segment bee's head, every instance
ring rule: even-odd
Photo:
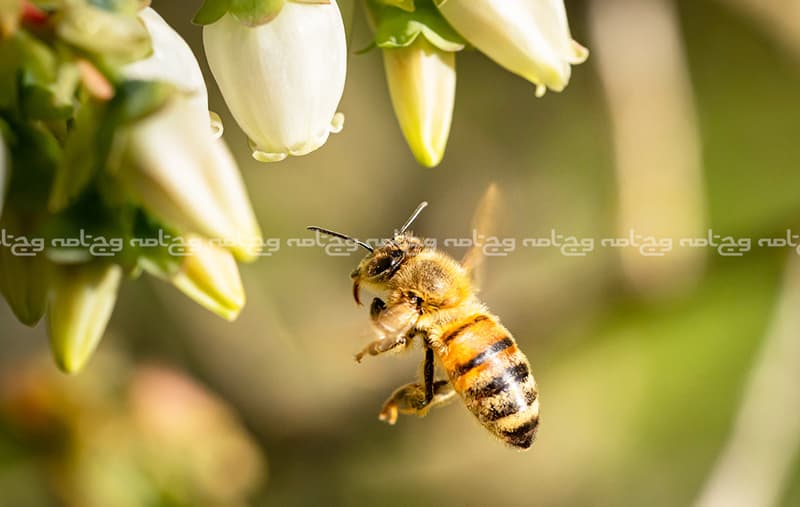
[[[353,282],[353,295],[356,302],[360,305],[359,290],[362,284],[371,286],[379,290],[383,288],[406,260],[418,254],[423,249],[423,242],[418,238],[406,233],[407,229],[427,204],[427,202],[422,202],[392,240],[387,240],[381,248],[374,248],[368,244],[350,236],[317,227],[309,227],[308,230],[313,230],[344,239],[354,241],[369,252],[361,261],[351,274]]]
[[[353,281],[353,295],[356,302],[360,304],[359,289],[362,283],[380,290],[384,287],[400,268],[406,260],[418,254],[423,249],[423,243],[420,239],[410,235],[399,234],[391,240],[386,242],[385,245],[367,254],[351,274]]]

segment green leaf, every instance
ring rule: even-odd
[[[62,149],[60,143],[42,123],[10,123],[11,128],[15,135],[16,139],[9,147],[11,153],[13,170],[9,184],[6,204],[8,208],[15,208],[21,212],[33,214],[41,214],[45,213],[51,183],[62,155]]]
[[[136,14],[140,8],[140,2],[137,0],[87,0],[87,3],[98,8],[108,11],[129,14]]]
[[[394,7],[404,10],[408,12],[413,12],[415,9],[415,0],[373,0],[378,4]]]
[[[214,23],[224,16],[230,8],[231,0],[205,0],[203,4],[194,17],[192,21],[194,24],[201,25],[206,25]]]
[[[267,23],[276,17],[281,10],[286,0],[231,0],[230,13],[241,23],[247,26],[254,27]]]
[[[18,43],[17,36],[12,39],[5,41],[0,41],[0,110],[13,110],[17,108],[18,102],[18,78],[21,62],[20,54],[17,47]]]
[[[418,5],[412,13],[394,7],[375,7],[372,12],[376,19],[375,44],[381,48],[396,48],[410,46],[421,33],[431,44],[443,51],[453,52],[462,50],[466,44],[464,40],[447,22],[434,7],[427,5]]]
[[[161,109],[174,94],[176,90],[174,86],[166,82],[129,80],[122,82],[117,88],[116,94],[111,103],[114,111],[113,124],[105,126],[112,130],[121,125],[126,125],[150,115]]]
[[[108,151],[108,146],[104,146],[101,131],[104,125],[107,106],[103,103],[90,102],[83,105],[78,111],[64,145],[64,154],[58,167],[50,195],[48,209],[54,213],[61,211],[73,202],[84,190],[91,181],[100,165],[100,160]]]
[[[64,154],[58,167],[49,200],[48,207],[51,212],[59,212],[74,202],[101,171],[113,165],[111,154],[116,134],[120,136],[120,129],[156,112],[163,107],[176,90],[168,83],[141,81],[125,81],[118,86],[115,96],[110,103],[96,102],[88,102],[82,105],[77,114],[72,128],[65,142]]]
[[[179,237],[178,233],[167,227],[139,208],[134,218],[130,236],[126,242],[131,247],[131,254],[136,260],[139,267],[151,273],[157,274],[168,279],[178,271],[182,262],[182,258],[171,254],[169,248],[170,242]]]

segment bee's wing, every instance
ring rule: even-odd
[[[472,219],[472,228],[473,238],[486,237],[489,235],[494,226],[499,191],[495,183],[491,183],[480,200]],[[483,245],[478,244],[474,244],[467,252],[461,260],[461,264],[468,272],[476,285],[479,286],[482,278],[482,268],[484,257]]]

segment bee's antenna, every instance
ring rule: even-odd
[[[374,251],[373,247],[366,243],[362,241],[347,235],[323,228],[315,226],[309,226],[306,230],[321,232],[321,233],[340,238],[346,240],[352,241],[364,248],[370,252]]]
[[[410,226],[418,216],[424,208],[428,205],[428,201],[424,201],[419,204],[415,210],[399,231],[399,234],[403,234]]]

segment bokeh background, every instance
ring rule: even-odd
[[[757,238],[783,237],[800,223],[800,1],[791,0],[567,0],[573,35],[593,51],[587,63],[575,68],[567,91],[535,99],[533,85],[500,69],[476,50],[459,53],[456,110],[447,154],[440,168],[426,171],[415,164],[393,116],[378,50],[351,57],[344,99],[345,129],[314,154],[268,166],[250,160],[246,139],[228,113],[203,59],[201,29],[189,22],[200,1],[153,0],[153,5],[192,45],[208,78],[212,110],[221,113],[265,235],[282,240],[281,250],[242,269],[249,302],[236,324],[224,323],[157,280],[145,279],[125,284],[106,337],[86,370],[75,378],[59,374],[51,364],[44,330],[21,327],[3,304],[0,313],[0,506],[214,506],[218,505],[341,506],[800,505],[800,258],[793,248],[757,248]],[[322,225],[364,237],[385,237],[422,199],[431,202],[414,227],[419,234],[439,239],[469,235],[473,208],[491,181],[502,193],[495,234],[517,239],[516,251],[487,261],[481,296],[511,331],[530,359],[541,391],[542,423],[536,444],[526,454],[510,450],[493,439],[459,403],[387,427],[375,417],[386,395],[415,376],[421,352],[354,362],[352,355],[371,338],[367,310],[353,305],[348,276],[360,256],[332,257],[319,248],[288,248],[286,239],[306,236],[305,225]],[[644,257],[634,248],[597,248],[585,257],[563,256],[556,248],[521,248],[522,239],[559,233],[593,238],[626,237],[630,229],[660,237],[706,237],[708,233],[754,240],[743,256],[722,256],[713,248],[677,248],[663,257]],[[370,33],[358,11],[350,33],[352,50],[368,45]]]

